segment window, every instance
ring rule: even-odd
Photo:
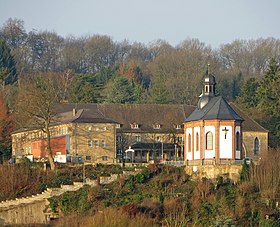
[[[86,156],[86,160],[89,161],[91,160],[91,156]]]
[[[178,143],[181,144],[182,142],[182,138],[183,137],[179,136],[177,138]]]
[[[117,142],[122,142],[122,137],[123,136],[119,135],[117,137]]]
[[[178,124],[174,126],[176,127],[174,128],[178,129],[182,129],[182,125],[180,124]]]
[[[116,124],[116,128],[121,128],[121,125],[120,124]]]
[[[236,150],[240,151],[240,132],[236,132]]]
[[[138,136],[135,136],[137,142],[141,142],[141,136],[137,135]]]
[[[254,155],[258,155],[260,151],[260,142],[257,136],[254,141],[254,148],[253,149]]]
[[[196,151],[199,151],[199,135],[200,134],[196,133]]]
[[[101,144],[103,148],[106,147],[106,143],[104,139],[103,141],[102,139]]]
[[[103,127],[102,130],[105,131],[108,129],[105,127]]]
[[[161,127],[161,125],[159,124],[154,124],[153,127],[155,129],[160,129]]]
[[[161,136],[157,136],[156,138],[156,142],[157,141],[161,142],[162,140]]]
[[[207,132],[206,135],[206,150],[213,150],[213,133],[211,132]]]
[[[134,124],[131,124],[131,128],[134,129],[138,129],[139,127],[140,126],[136,123],[132,123]]]
[[[205,86],[205,92],[208,93],[208,86]]]
[[[95,148],[99,147],[99,143],[98,140],[95,140],[94,143]]]
[[[91,148],[92,146],[92,140],[88,140],[88,147]]]
[[[188,137],[188,152],[191,152],[191,135],[189,132]]]
[[[102,160],[105,161],[107,161],[107,156],[102,156]]]

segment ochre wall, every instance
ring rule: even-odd
[[[19,205],[20,206],[12,206],[8,208],[0,208],[0,219],[4,219],[5,225],[8,224],[16,225],[31,224],[46,224],[47,222],[46,216],[45,216],[44,212],[43,212],[48,204],[48,201],[44,200],[40,200],[42,201],[36,201],[32,203]]]
[[[243,153],[245,153],[246,157],[250,157],[254,159],[258,159],[261,155],[265,154],[268,148],[268,133],[266,132],[243,132]],[[258,155],[254,155],[253,149],[254,147],[254,141],[257,136],[260,141],[260,154]]]
[[[70,131],[71,135],[70,142],[70,155],[74,156],[77,155],[82,156],[84,161],[86,160],[86,156],[90,157],[89,162],[108,163],[112,163],[116,162],[116,141],[115,124],[103,123],[93,124],[95,123],[84,123],[80,124],[72,124]],[[105,142],[105,147],[102,146],[102,140],[106,141]],[[98,141],[98,146],[96,147],[94,141]],[[89,146],[89,141],[92,141],[92,147]],[[106,156],[107,160],[102,159]]]

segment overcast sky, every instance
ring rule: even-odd
[[[43,30],[54,31],[64,37],[69,35],[73,35],[77,37],[96,34],[108,35],[116,41],[120,41],[127,39],[131,42],[137,41],[147,44],[157,39],[161,39],[165,40],[174,46],[188,38],[197,38],[202,42],[213,47],[218,47],[222,44],[229,43],[236,39],[252,39],[272,37],[276,38],[280,38],[280,0],[0,0],[0,27],[9,18],[18,18],[24,21],[25,28],[28,32],[34,29],[39,31]]]

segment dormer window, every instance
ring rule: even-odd
[[[175,127],[177,129],[182,129],[182,124],[176,124]]]
[[[121,128],[121,124],[116,124],[116,128]]]
[[[131,123],[133,124],[130,124],[132,129],[138,129],[139,128],[139,124],[135,123]]]
[[[155,129],[161,129],[161,125],[159,124],[154,124],[153,127]]]

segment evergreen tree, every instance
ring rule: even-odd
[[[76,103],[97,103],[100,98],[100,89],[96,84],[96,80],[92,74],[80,74],[82,75],[77,75],[73,84],[71,91],[71,100],[69,101]]]
[[[6,84],[10,84],[14,83],[17,79],[16,70],[16,64],[14,59],[12,55],[11,56],[11,51],[9,47],[7,46],[5,41],[0,39],[0,81],[2,82],[3,86]]]
[[[134,90],[132,83],[127,78],[118,76],[117,77],[108,83],[105,89],[106,94],[105,101],[105,102],[110,103],[134,103],[135,99]]]
[[[280,112],[280,71],[279,64],[273,59],[272,59],[269,65],[268,69],[263,78],[260,82],[260,85],[257,90],[258,106],[259,109],[265,111],[268,115],[273,116],[279,116]]]
[[[159,77],[157,77],[153,82],[151,87],[149,95],[148,100],[149,103],[160,104],[166,104],[171,103],[172,99],[171,98],[170,93],[165,84],[163,80]]]
[[[261,123],[270,131],[269,142],[270,146],[275,147],[280,146],[280,70],[279,65],[273,58],[269,65],[268,69],[263,78],[260,82],[260,85],[257,90],[257,94],[258,103],[257,108],[262,112],[264,117],[261,119]]]
[[[256,92],[259,86],[259,82],[254,78],[250,78],[250,79],[246,81],[241,90],[241,94],[240,95],[237,99],[237,102],[243,106],[244,106],[247,108],[256,107],[258,103],[258,97],[256,96]]]
[[[3,98],[3,94],[0,94],[0,151],[7,159],[11,154],[11,148],[12,144],[11,137],[11,132],[13,131],[13,127],[12,118],[11,114],[10,114],[6,105]]]

